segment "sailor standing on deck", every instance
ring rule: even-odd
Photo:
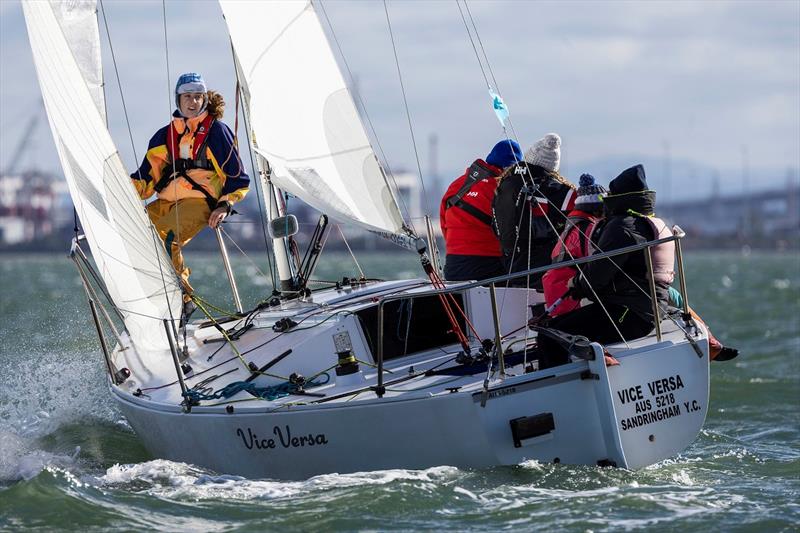
[[[475,160],[465,173],[450,184],[442,199],[440,207],[440,223],[445,242],[447,254],[444,272],[446,281],[480,280],[504,274],[501,254],[500,243],[492,228],[492,202],[497,184],[497,178],[505,168],[522,160],[522,150],[514,140],[502,140],[495,145],[484,161],[480,159]]]
[[[184,304],[182,318],[184,322],[195,308],[192,299],[193,290],[189,282],[190,269],[184,264],[182,248],[207,225],[215,229],[230,213],[233,204],[241,200],[248,191],[249,178],[245,172],[230,128],[219,120],[223,114],[225,102],[220,94],[207,90],[203,77],[195,72],[180,75],[175,90],[176,111],[170,124],[158,130],[150,140],[147,152],[139,169],[130,176],[141,198],[145,200],[156,194],[158,198],[147,206],[148,214],[164,244],[165,248],[182,283]]]

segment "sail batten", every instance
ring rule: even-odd
[[[310,2],[283,0],[256,3],[239,0],[219,0],[249,94],[248,103],[254,150],[269,160],[272,180],[277,187],[298,197],[313,207],[338,220],[351,223],[376,232],[402,234],[406,231],[402,215],[364,129],[353,101],[313,6]]]
[[[146,355],[165,350],[168,346],[161,320],[179,316],[182,301],[179,281],[160,241],[153,229],[105,124],[105,105],[102,95],[102,72],[95,0],[67,2],[24,0],[22,4],[45,109],[68,187],[98,271],[114,304],[122,314],[126,328],[145,368],[159,366],[161,362],[147,359]]]

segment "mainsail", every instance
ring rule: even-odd
[[[404,221],[385,176],[372,149],[354,104],[311,2],[290,1],[251,2],[240,0],[220,0],[221,5],[249,95],[249,111],[254,149],[269,161],[274,185],[300,198],[317,209],[339,220],[353,223],[369,230],[401,236],[404,232]]]
[[[99,33],[95,17],[86,14],[95,12],[95,1],[62,3],[24,0],[23,7],[38,78],[52,133],[68,186],[98,269],[112,299],[123,315],[126,327],[139,354],[166,349],[167,343],[161,319],[180,316],[181,296],[179,283],[164,249],[153,230],[105,124],[102,95]]]

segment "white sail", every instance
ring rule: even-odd
[[[91,249],[93,258],[111,297],[122,313],[128,331],[139,353],[165,349],[167,342],[161,320],[173,316],[178,318],[181,306],[181,295],[179,283],[166,253],[152,229],[142,203],[135,191],[105,124],[100,103],[94,98],[92,90],[102,75],[93,54],[76,56],[63,31],[64,27],[51,3],[32,0],[23,0],[23,7],[37,73],[44,103],[57,150],[73,201]],[[82,35],[93,34],[97,40],[87,48],[99,47],[96,20],[83,19],[83,23],[95,27]]]
[[[76,60],[94,102],[103,119],[106,120],[105,99],[103,88],[103,81],[102,62],[99,29],[97,22],[97,0],[72,0],[68,2],[57,0],[49,0],[55,16],[72,53]]]
[[[370,230],[395,234],[403,233],[404,222],[398,206],[370,144],[353,102],[311,2],[286,0],[265,2],[252,2],[244,0],[220,0],[229,31],[250,95],[250,118],[255,150],[269,160],[274,184],[295,195],[317,209],[339,220],[354,223]]]

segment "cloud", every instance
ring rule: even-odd
[[[474,47],[487,53],[491,70],[483,67],[492,84],[492,72],[512,112],[515,130],[524,145],[552,130],[563,135],[566,165],[577,168],[581,161],[632,153],[660,155],[667,140],[674,155],[722,169],[735,165],[743,143],[777,169],[798,164],[800,135],[800,5],[796,2],[512,2],[471,0],[468,5],[480,37]],[[490,106],[485,80],[455,1],[389,2],[388,7],[424,171],[428,160],[426,136],[439,134],[439,167],[447,174],[459,172],[503,135]],[[228,37],[216,2],[167,3],[170,69],[167,74],[161,1],[105,3],[137,153],[140,157],[150,134],[168,119],[173,79],[182,71],[197,70],[232,100],[234,84]],[[323,1],[324,6],[391,164],[411,168],[416,167],[383,6],[380,2]],[[19,5],[0,1],[3,16],[0,73],[0,169],[11,156],[20,123],[37,104],[38,94]],[[111,130],[129,166],[134,159],[107,48],[105,60]]]

